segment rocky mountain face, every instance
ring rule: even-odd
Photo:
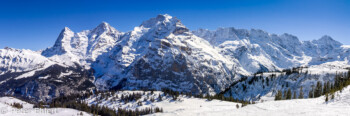
[[[146,21],[132,31],[125,34],[111,51],[97,58],[96,62],[92,65],[96,72],[96,85],[101,88],[128,89],[144,89],[142,88],[153,89],[170,88],[178,91],[195,92],[193,93],[219,92],[223,90],[227,87],[234,81],[240,77],[244,70],[239,68],[236,64],[236,60],[229,60],[219,53],[216,47],[211,46],[208,42],[194,35],[176,18],[166,15],[161,15]]]
[[[77,64],[75,67],[68,67],[56,64],[54,64],[47,67],[35,70],[30,71],[16,72],[11,72],[0,75],[0,95],[11,95],[31,100],[36,101],[48,101],[53,98],[58,97],[64,95],[68,95],[76,93],[86,92],[95,89],[94,83],[94,78],[93,74],[91,70],[86,70],[82,67]]]
[[[3,74],[11,72],[18,72],[29,71],[35,69],[41,68],[45,66],[45,65],[49,65],[53,63],[45,57],[41,55],[37,52],[29,50],[21,50],[9,48],[3,48],[5,49],[0,49],[0,75]]]
[[[230,28],[219,28],[218,30],[212,31],[204,29],[200,29],[192,32],[197,36],[205,39],[213,45],[218,47],[223,55],[230,57],[234,59],[238,59],[242,67],[250,73],[270,71],[279,70],[292,67],[312,65],[318,65],[326,62],[333,61],[342,61],[348,59],[349,56],[345,54],[347,54],[348,48],[344,48],[341,43],[336,41],[328,36],[324,36],[318,40],[306,41],[301,41],[295,36],[288,34],[277,35],[275,34],[271,34],[261,30],[252,29],[250,30]]]
[[[244,77],[250,76],[257,72],[275,71],[298,66],[320,65],[324,63],[340,61],[348,63],[350,47],[345,46],[328,36],[324,36],[320,39],[311,41],[301,41],[295,36],[288,34],[278,35],[255,29],[250,30],[230,28],[220,28],[214,31],[203,29],[191,31],[182,24],[180,20],[169,15],[158,15],[157,17],[147,20],[130,32],[120,32],[104,22],[93,29],[76,33],[66,27],[62,30],[53,46],[42,51],[20,50],[8,48],[0,49],[0,88],[0,93],[13,95],[45,101],[58,96],[91,90],[95,88],[99,90],[142,89],[156,89],[167,88],[172,90],[196,93],[209,93],[214,94],[232,88],[232,84]]]
[[[89,67],[89,66],[98,56],[107,51],[114,46],[116,42],[123,34],[123,33],[110,26],[107,22],[103,22],[94,29],[92,30],[87,30],[77,33],[75,33],[66,27],[62,30],[53,47],[44,50],[41,54],[46,57],[56,62],[62,63],[68,65],[74,65],[74,63],[79,63],[80,65]]]

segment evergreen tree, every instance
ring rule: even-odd
[[[303,87],[300,88],[299,97],[297,98],[302,99],[304,98]]]
[[[277,93],[275,96],[275,100],[282,100],[282,93],[279,89]]]
[[[326,95],[325,98],[326,96],[325,102],[328,102],[328,94],[326,94]]]
[[[310,98],[314,98],[314,90],[312,86],[312,90],[309,91],[309,93],[308,97]]]
[[[287,92],[286,99],[291,99],[292,97],[292,93],[290,87]]]
[[[327,85],[327,84],[328,83],[324,82],[323,87],[322,95],[325,95],[327,92],[327,88],[328,90]]]
[[[330,93],[331,87],[331,85],[329,81],[327,81],[326,86],[327,86],[326,93]]]
[[[314,97],[320,97],[322,95],[322,91],[323,87],[322,89],[322,83],[319,81],[318,80],[314,93]]]
[[[266,85],[269,86],[269,79],[270,78],[266,77]]]
[[[208,92],[206,96],[207,100],[209,100],[210,102],[211,98],[211,97],[209,93]]]
[[[162,97],[161,94],[159,94],[158,99],[160,101],[162,101]]]
[[[293,99],[297,99],[296,95],[296,91],[294,91],[293,95]]]

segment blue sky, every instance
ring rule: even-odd
[[[302,40],[310,40],[317,39],[324,35],[329,35],[335,39],[345,44],[350,44],[350,0],[225,0],[200,1],[178,0],[149,0],[135,1],[124,0],[120,1],[88,0],[70,0],[72,1],[64,0],[22,0],[0,0],[0,49],[6,46],[16,48],[21,48],[36,50],[44,49],[53,45],[60,31],[66,26],[75,32],[79,32],[83,30],[92,29],[103,21],[107,22],[118,30],[125,32],[132,30],[135,26],[139,26],[142,22],[159,14],[169,14],[178,18],[191,30],[195,30],[199,28],[205,28],[213,30],[219,27],[231,27],[249,29],[253,28],[265,30],[265,31],[278,34],[289,33],[295,35]]]

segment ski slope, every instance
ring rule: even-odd
[[[81,112],[83,115],[84,116],[89,116],[92,114],[88,114],[88,113],[76,110],[67,108],[46,108],[48,109],[33,108],[34,105],[23,101],[12,97],[1,97],[0,100],[0,116],[75,116],[80,115]],[[23,107],[22,109],[18,109],[8,105],[13,103],[19,103],[23,105]]]

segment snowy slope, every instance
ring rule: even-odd
[[[285,100],[279,101],[269,101],[252,105],[249,105],[237,111],[231,113],[233,114],[238,113],[236,114],[253,115],[251,116],[258,114],[264,116],[264,115],[269,116],[273,115],[280,116],[292,116],[296,115],[309,116],[315,116],[313,115],[322,116],[346,116],[350,115],[350,110],[346,110],[350,108],[349,102],[350,104],[350,87],[348,86],[341,92],[336,92],[335,99],[328,102],[325,102],[325,98],[324,96],[318,97],[320,98],[306,99]]]
[[[72,116],[77,115],[81,113],[83,113],[84,116],[88,116],[92,114],[72,109],[64,108],[53,108],[45,109],[33,108],[34,105],[20,100],[12,97],[1,97],[0,100],[0,109],[1,107],[0,114],[2,116]],[[23,105],[23,107],[22,109],[18,109],[8,105],[13,103],[19,103]]]
[[[93,74],[90,74],[91,70],[88,70],[79,65],[73,65],[69,66],[55,61],[42,55],[38,52],[23,49],[23,50],[8,48],[4,49],[0,49],[0,95],[10,95],[23,98],[27,98],[36,101],[46,101],[61,95],[68,95],[74,93],[88,90],[95,87],[93,86],[94,79]]]
[[[4,75],[0,75],[0,94],[1,96],[5,95],[9,95],[29,99],[35,101],[49,101],[54,98],[64,95],[68,95],[82,92],[91,90],[95,88],[94,83],[94,78],[91,70],[86,70],[82,67],[78,65],[71,67],[67,67],[55,64],[48,67],[42,68],[36,70],[25,72],[5,73]]]
[[[293,116],[297,115],[306,116],[312,116],[316,115],[325,116],[346,116],[350,114],[349,107],[350,109],[350,87],[346,87],[342,92],[335,92],[335,99],[325,103],[325,98],[326,97],[322,96],[318,98],[306,99],[299,99],[276,101],[269,101],[261,102],[243,107],[242,108],[240,103],[231,102],[215,100],[208,101],[207,99],[191,98],[180,95],[177,100],[173,100],[171,96],[165,96],[163,92],[155,91],[152,95],[150,91],[145,92],[141,91],[119,91],[114,94],[110,94],[109,99],[104,99],[98,98],[102,95],[92,96],[84,101],[90,104],[94,104],[99,103],[100,106],[106,106],[113,109],[117,109],[119,108],[135,110],[136,108],[140,109],[148,107],[149,108],[153,108],[158,107],[164,109],[163,113],[148,114],[154,116],[169,116],[198,115],[205,116],[220,115],[237,116],[235,115],[254,116],[258,115],[261,116]],[[130,101],[126,103],[120,100],[121,96],[133,95],[131,94],[140,93],[142,94],[141,98],[135,101]],[[142,106],[138,106],[138,102],[142,102]],[[159,95],[162,96],[162,100],[159,100]],[[156,101],[151,102],[152,97]],[[237,109],[237,103],[240,106]]]
[[[40,55],[40,53],[34,51],[23,49],[23,50],[8,48],[4,48],[6,49],[0,49],[0,75],[4,74],[8,72],[16,72],[29,71],[44,67],[54,64],[52,62],[45,57]]]
[[[237,104],[241,106],[240,103],[229,102],[216,100],[207,101],[209,100],[183,96],[185,95],[180,95],[175,101],[172,96],[166,95],[162,92],[158,91],[154,91],[153,95],[150,91],[118,91],[114,94],[110,94],[109,99],[101,99],[101,94],[92,96],[84,101],[90,104],[99,104],[99,106],[106,106],[113,109],[118,110],[118,108],[134,110],[139,109],[150,108],[154,108],[158,107],[163,109],[164,111],[163,113],[155,114],[150,115],[209,115],[214,112],[219,113],[222,111],[231,111],[236,109]],[[138,100],[134,101],[125,102],[121,100],[121,95],[125,96],[135,94],[139,92],[142,96]],[[222,112],[222,114],[231,114],[226,112]],[[143,103],[140,107],[139,103]],[[161,95],[161,101],[159,98]],[[154,99],[153,103],[151,99]]]
[[[348,110],[350,107],[349,105],[341,105],[341,103],[332,103],[326,104],[324,101],[324,96],[319,98],[311,99],[299,99],[293,100],[275,101],[271,101],[249,105],[242,108],[237,109],[236,106],[237,103],[220,101],[216,101],[216,100],[208,102],[203,99],[202,100],[198,99],[187,99],[182,102],[178,103],[160,103],[156,106],[160,106],[164,109],[164,113],[160,113],[152,114],[150,115],[159,116],[175,116],[190,115],[211,116],[215,115],[222,116],[220,115],[231,116],[235,116],[239,115],[248,116],[257,116],[255,115],[264,116],[296,116],[294,115],[303,116],[346,116],[350,115],[350,111]],[[349,96],[349,94],[346,95]]]
[[[334,83],[334,81],[336,74],[347,74],[349,70],[344,68],[350,67],[345,61],[336,61],[334,62],[328,62],[323,64],[310,66],[310,67],[300,69],[295,72],[297,73],[286,74],[286,72],[267,72],[262,74],[258,74],[255,76],[249,77],[245,80],[238,83],[230,87],[228,91],[224,92],[226,96],[231,96],[238,99],[250,100],[255,101],[270,100],[274,100],[274,97],[278,90],[285,91],[291,89],[293,94],[296,93],[296,96],[299,96],[299,92],[302,86],[304,95],[303,97],[308,97],[308,93],[312,90],[313,87],[316,87],[317,82],[319,81],[323,84],[327,82]]]

